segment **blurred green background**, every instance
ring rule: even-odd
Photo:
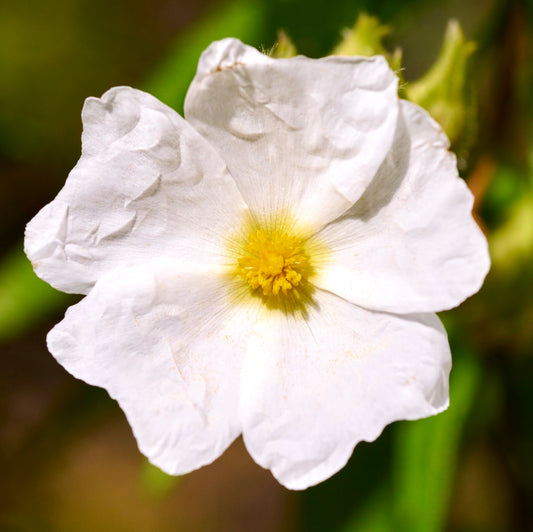
[[[0,531],[97,531],[236,531],[431,532],[444,531],[493,532],[533,530],[533,0],[420,0],[258,1],[116,0],[3,0],[0,4],[0,326]],[[269,51],[282,28],[302,53],[312,56],[326,55],[339,43],[341,32],[364,12],[376,16],[391,29],[384,42],[386,50],[403,49],[403,95],[416,99],[418,81],[437,59],[449,18],[458,19],[468,39],[478,43],[473,56],[448,56],[450,77],[467,70],[452,96],[459,105],[440,114],[441,122],[455,116],[454,146],[462,173],[476,197],[475,214],[489,239],[493,265],[482,291],[457,309],[441,315],[448,329],[454,357],[449,411],[432,419],[390,425],[375,443],[359,445],[347,467],[325,483],[301,493],[287,491],[250,459],[239,440],[214,464],[181,478],[168,477],[144,461],[121,411],[105,392],[71,378],[46,351],[45,334],[76,299],[54,291],[35,277],[21,250],[24,224],[57,193],[80,154],[81,108],[85,96],[99,96],[114,84],[145,88],[179,111],[201,51],[213,40],[231,35]]]

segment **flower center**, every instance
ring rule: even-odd
[[[263,295],[268,296],[272,295],[277,296],[280,292],[284,294],[298,286],[309,267],[308,258],[303,249],[301,239],[289,236],[285,233],[276,232],[271,235],[266,235],[261,229],[249,235],[248,243],[244,248],[246,255],[238,260],[239,275],[246,280],[253,290],[261,290]]]

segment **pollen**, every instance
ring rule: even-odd
[[[264,296],[276,296],[281,293],[286,294],[300,284],[309,268],[309,260],[303,249],[303,244],[301,240],[286,233],[276,232],[270,235],[266,234],[263,230],[258,230],[249,235],[248,242],[244,248],[245,255],[238,260],[239,275],[246,280],[253,290],[261,291]]]

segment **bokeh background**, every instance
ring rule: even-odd
[[[197,1],[179,0],[1,0],[0,5],[0,471],[0,530],[8,532],[264,531],[403,532],[495,532],[533,530],[533,0],[347,0]],[[494,265],[481,292],[460,307],[441,316],[448,329],[454,357],[450,409],[436,418],[390,425],[375,443],[358,445],[348,466],[328,481],[302,492],[289,492],[252,461],[239,440],[213,465],[178,479],[166,476],[141,457],[123,413],[105,391],[86,385],[67,374],[46,351],[45,334],[77,298],[58,293],[36,278],[22,252],[23,225],[57,193],[80,154],[81,108],[85,96],[98,96],[113,85],[128,85],[148,90],[179,111],[201,51],[213,40],[232,35],[267,51],[275,43],[278,29],[285,30],[302,54],[326,56],[339,41],[341,29],[352,25],[362,11],[377,16],[392,29],[384,42],[389,50],[402,47],[405,87],[422,77],[438,56],[448,19],[455,18],[478,47],[468,64],[464,113],[466,133],[454,143],[462,173],[476,197],[475,214],[489,239]]]

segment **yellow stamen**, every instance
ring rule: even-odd
[[[258,230],[250,235],[245,250],[247,254],[238,260],[239,275],[246,280],[253,290],[261,289],[263,295],[268,296],[272,295],[277,296],[280,292],[285,294],[301,283],[302,277],[309,268],[308,256],[304,253],[301,240],[295,237],[289,236],[285,233],[276,232],[271,235],[266,235],[264,231]]]

